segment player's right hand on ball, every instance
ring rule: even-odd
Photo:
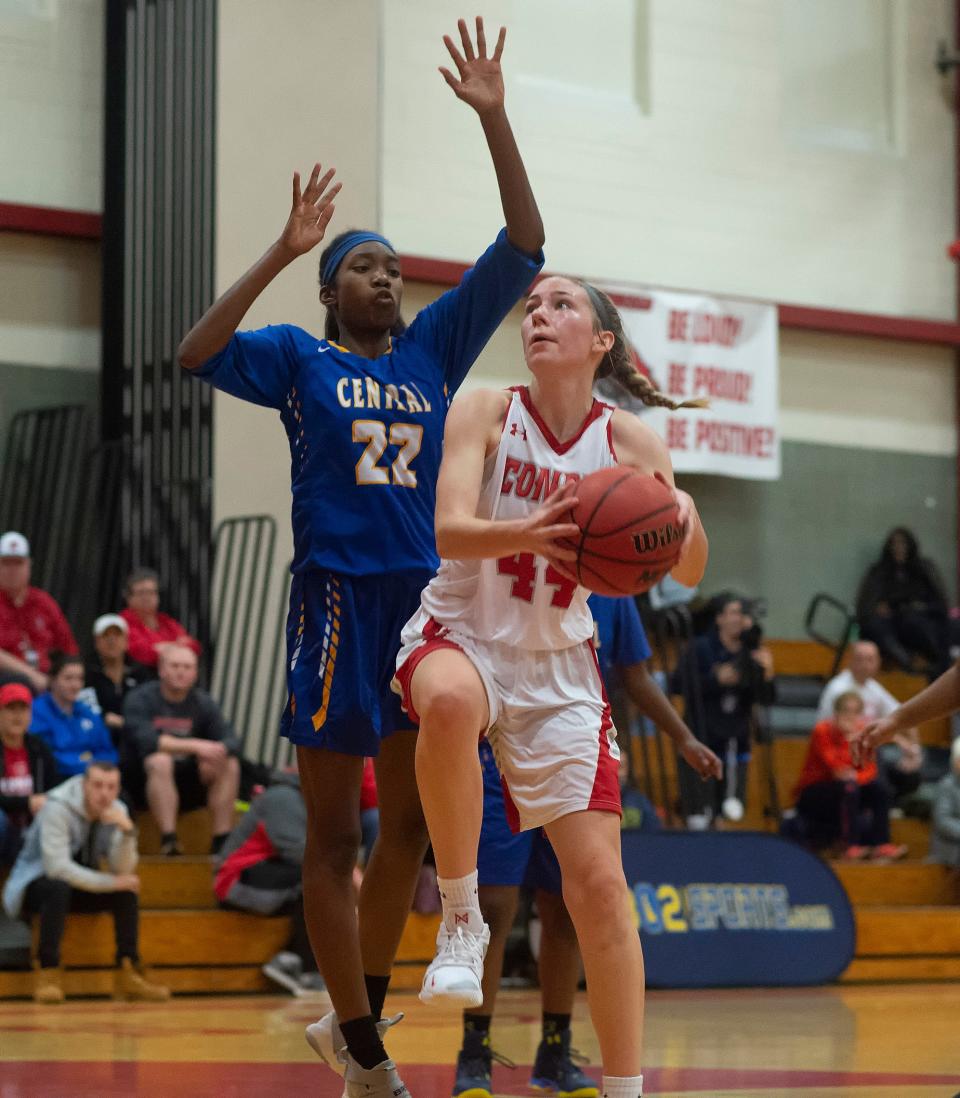
[[[576,551],[560,543],[570,539],[576,539],[580,533],[579,527],[570,520],[569,514],[578,501],[575,495],[576,481],[569,481],[551,494],[540,507],[521,522],[521,538],[523,542],[523,549],[547,558],[552,561],[576,561]]]
[[[293,191],[291,211],[279,242],[293,254],[299,256],[309,251],[323,240],[327,226],[333,215],[335,206],[333,201],[342,187],[339,182],[330,187],[336,169],[331,168],[321,175],[321,165],[317,162],[312,171],[306,187],[301,193],[300,172],[295,172],[293,176]]]

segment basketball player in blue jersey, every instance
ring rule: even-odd
[[[328,310],[325,339],[288,324],[237,333],[247,309],[280,271],[321,242],[334,211],[334,171],[315,166],[304,191],[294,174],[292,210],[279,240],[201,318],[179,346],[180,364],[220,390],[279,411],[290,445],[292,468],[293,578],[287,636],[289,698],[281,731],[295,743],[309,823],[303,879],[309,937],[336,1011],[308,1027],[307,1039],[326,1062],[345,1076],[345,1098],[409,1095],[381,1041],[389,1022],[379,1018],[427,841],[414,772],[415,733],[389,688],[402,625],[418,607],[421,590],[438,566],[433,529],[435,494],[447,404],[489,338],[542,268],[543,225],[507,118],[500,61],[506,30],[488,56],[482,20],[477,19],[475,47],[464,21],[459,21],[460,46],[443,39],[458,72],[440,69],[448,85],[480,118],[498,181],[506,227],[460,283],[404,326],[400,316],[402,277],[396,250],[382,234],[365,231],[342,233],[321,253],[320,300]],[[359,794],[364,756],[375,756],[382,828],[364,876],[357,920],[352,881],[359,840]]]
[[[581,960],[576,933],[563,899],[560,865],[543,829],[513,833],[507,822],[502,784],[490,744],[485,738],[479,747],[483,779],[483,814],[477,864],[479,904],[491,933],[484,964],[481,1006],[463,1012],[464,1031],[452,1098],[491,1098],[492,1050],[489,1036],[508,934],[514,922],[521,884],[535,890],[542,931],[539,960],[542,1007],[542,1037],[535,1059],[529,1084],[563,1098],[597,1098],[598,1086],[578,1067],[571,1045],[570,1020],[581,971]],[[596,625],[594,641],[601,677],[606,684],[617,678],[634,704],[672,739],[678,751],[703,778],[721,776],[721,761],[693,735],[654,680],[646,665],[651,653],[636,603],[631,597],[613,598],[592,594],[587,601]]]

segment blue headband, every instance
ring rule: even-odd
[[[379,242],[392,252],[396,253],[393,245],[384,236],[372,231],[358,230],[345,236],[330,254],[322,270],[321,279],[323,285],[328,285],[332,282],[341,263],[348,252],[362,243],[371,242]]]

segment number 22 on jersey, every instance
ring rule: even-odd
[[[411,466],[422,446],[423,427],[417,424],[394,423],[388,428],[381,420],[359,419],[352,422],[352,437],[354,442],[366,444],[364,450],[356,464],[356,484],[361,485],[397,485],[410,488],[417,488],[417,475]],[[398,453],[389,467],[379,464],[388,444],[398,447]]]

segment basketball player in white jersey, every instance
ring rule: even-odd
[[[637,418],[593,399],[594,378],[612,374],[648,403],[673,405],[634,370],[616,307],[593,287],[563,277],[541,280],[527,300],[521,335],[532,384],[509,391],[477,390],[455,401],[448,416],[437,496],[436,530],[441,569],[422,595],[421,609],[404,630],[396,677],[407,711],[420,725],[416,759],[418,784],[435,854],[444,912],[436,957],[426,973],[420,999],[480,1004],[483,959],[489,934],[478,908],[476,862],[482,812],[481,776],[476,738],[487,733],[504,782],[508,814],[518,830],[544,826],[561,863],[564,898],[576,928],[586,972],[591,1013],[601,1046],[605,1098],[637,1098],[642,1092],[641,1057],[644,984],[642,952],[632,919],[620,855],[618,756],[615,735],[591,642],[593,627],[587,597],[566,566],[575,557],[559,543],[579,531],[562,517],[574,498],[577,479],[618,462],[674,483],[665,442]],[[673,576],[686,585],[698,584],[707,563],[707,541],[692,499],[676,491],[686,535]]]

